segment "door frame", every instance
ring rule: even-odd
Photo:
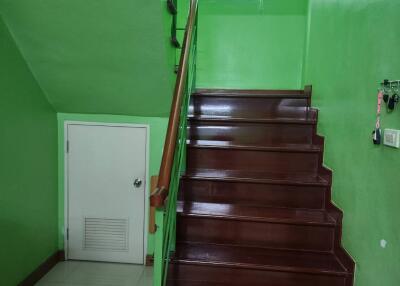
[[[148,242],[148,228],[149,220],[148,216],[149,210],[149,197],[150,193],[149,186],[149,161],[150,139],[150,126],[146,124],[122,123],[93,122],[70,120],[66,120],[64,123],[64,140],[63,144],[64,162],[64,236],[64,244],[65,260],[68,260],[69,239],[68,241],[67,236],[69,225],[69,199],[68,176],[68,155],[67,151],[68,131],[68,126],[73,125],[93,126],[116,127],[139,128],[143,128],[146,130],[145,147],[145,165],[145,177],[144,188],[145,192],[144,197],[144,214],[143,237],[143,265],[147,264],[146,263],[146,259]]]

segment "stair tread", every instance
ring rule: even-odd
[[[282,184],[307,185],[328,186],[328,181],[323,178],[317,174],[316,175],[307,173],[303,174],[279,174],[264,172],[257,172],[242,170],[227,170],[205,169],[189,169],[183,177],[186,178],[190,178],[210,180],[233,181],[248,181],[261,183]]]
[[[297,118],[285,117],[281,117],[277,116],[277,117],[266,118],[238,117],[226,116],[204,115],[190,115],[187,117],[189,121],[198,121],[221,122],[244,123],[269,123],[292,124],[302,124],[313,125],[317,123],[316,119],[311,117]]]
[[[206,281],[201,281],[183,280],[168,280],[168,286],[175,285],[194,286],[228,286],[233,285],[230,283],[222,283]]]
[[[250,144],[237,141],[232,141],[210,140],[194,140],[188,139],[187,143],[189,147],[198,148],[232,149],[255,150],[273,151],[302,152],[317,152],[321,151],[321,147],[317,145],[309,144],[287,144],[283,143],[266,145],[261,145],[261,143],[252,143]]]
[[[189,114],[190,117],[196,116],[211,117],[224,119],[225,118],[258,118],[271,119],[275,118],[292,119],[316,119],[318,112],[316,109],[306,106],[277,105],[272,107],[264,102],[258,102],[257,105],[249,107],[245,104],[250,104],[249,100],[242,98],[240,102],[239,99],[230,99],[230,101],[237,101],[236,105],[229,108],[223,108],[230,103],[220,100],[213,103],[203,103],[200,108],[192,108]],[[289,104],[291,99],[285,99]]]
[[[336,257],[333,253],[323,252],[312,252],[289,250],[282,250],[243,246],[231,245],[203,244],[201,243],[177,243],[176,251],[171,261],[182,263],[207,264],[218,266],[272,270],[294,272],[323,273],[341,275],[348,275],[347,271],[338,261]]]
[[[336,221],[323,210],[284,208],[278,208],[262,206],[247,205],[199,202],[185,202],[179,201],[177,207],[177,212],[186,216],[215,217],[219,218],[241,220],[247,220],[265,222],[286,223],[323,225],[334,226]]]
[[[251,89],[247,90],[243,89],[198,89],[192,94],[195,96],[208,96],[208,97],[212,96],[221,97],[221,96],[226,97],[244,97],[248,98],[261,97],[274,98],[272,97],[295,98],[309,98],[310,96],[304,93],[304,90],[269,90]]]

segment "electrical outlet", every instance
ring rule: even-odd
[[[384,145],[397,148],[400,148],[400,130],[390,129],[385,129],[384,132]]]

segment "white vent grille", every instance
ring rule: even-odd
[[[99,218],[84,218],[84,249],[90,250],[91,249],[101,250],[120,251],[128,251],[128,219],[121,219]]]

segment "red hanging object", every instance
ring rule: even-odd
[[[382,103],[383,97],[384,95],[382,90],[381,89],[378,93],[377,112],[377,116],[375,129],[372,134],[373,136],[373,143],[376,145],[380,145],[381,143],[381,134],[382,134],[380,126],[381,105]]]

